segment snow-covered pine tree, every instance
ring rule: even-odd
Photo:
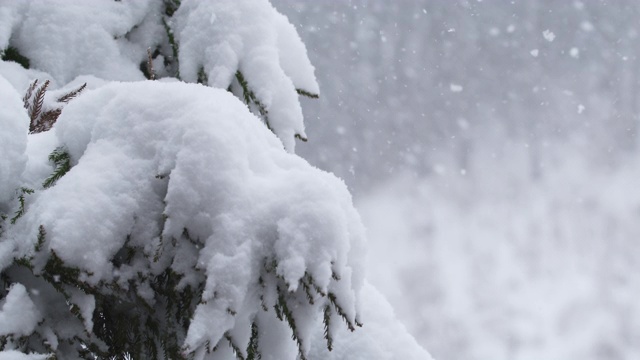
[[[2,104],[0,118],[0,359],[181,359],[392,358],[428,358],[394,319],[382,298],[364,280],[362,226],[343,182],[294,156],[295,138],[306,140],[298,95],[317,97],[318,87],[305,49],[293,26],[265,0],[100,0],[73,2],[2,0],[0,4],[0,97]],[[372,326],[359,329],[361,313],[369,316]]]

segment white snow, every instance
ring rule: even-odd
[[[0,155],[0,170],[0,203],[7,201],[15,196],[16,190],[21,186],[21,175],[25,168],[27,159],[25,155],[29,120],[26,112],[23,106],[20,96],[6,79],[0,75],[0,97],[3,102],[3,109],[0,113]]]
[[[25,354],[21,352],[13,350],[9,350],[5,351],[0,351],[0,360],[46,360],[49,356],[45,354]]]
[[[450,86],[450,91],[453,92],[461,92],[463,90],[463,86],[462,86],[458,84],[451,83]]]
[[[640,163],[637,159],[611,173],[593,173],[582,156],[576,153],[558,161],[542,180],[532,183],[520,169],[524,152],[510,145],[496,158],[480,153],[468,175],[473,177],[471,182],[446,173],[416,181],[408,176],[388,184],[358,203],[370,236],[369,280],[387,296],[397,313],[417,339],[433,353],[448,354],[457,359],[596,359],[603,349],[609,349],[621,359],[633,359],[638,352],[632,338],[637,338],[640,315],[635,301],[640,293],[640,284],[637,280],[640,227],[636,221],[640,194],[636,191],[629,191],[640,174]]]
[[[24,238],[35,240],[38,226],[43,225],[47,231],[48,247],[69,264],[81,268],[90,284],[113,279],[114,273],[110,260],[123,245],[127,235],[132,234],[132,243],[159,235],[166,239],[179,239],[186,227],[192,237],[205,242],[197,265],[206,269],[208,278],[204,301],[216,295],[216,300],[199,306],[186,342],[194,350],[208,340],[215,344],[226,330],[233,328],[235,321],[227,312],[228,307],[243,309],[256,300],[249,291],[265,257],[274,256],[280,260],[277,270],[293,289],[307,270],[325,291],[330,290],[347,302],[342,305],[349,318],[354,322],[358,292],[363,283],[363,230],[345,186],[333,176],[311,167],[302,159],[286,153],[277,138],[249,113],[247,107],[226,91],[181,83],[148,82],[114,83],[87,92],[66,106],[55,127],[59,144],[66,146],[76,166],[53,187],[36,194],[25,215],[9,232],[8,237],[16,243],[24,242]],[[75,299],[85,317],[93,310],[93,299]],[[140,243],[154,253],[160,242]],[[329,287],[332,271],[342,278],[337,284]],[[164,213],[168,218],[162,234],[160,222]],[[131,274],[117,273],[124,279],[141,269],[131,269]],[[168,177],[165,183],[156,177],[159,173]],[[34,251],[28,246],[22,246],[23,251]],[[177,264],[175,271],[187,270]],[[167,190],[158,192],[158,185]]]
[[[37,324],[42,318],[38,309],[31,300],[25,288],[22,284],[13,284],[6,296],[1,302],[0,313],[0,336],[5,336],[9,334],[14,334],[23,336],[27,336],[31,334],[35,328]]]
[[[294,151],[296,134],[306,140],[302,114],[295,88],[319,95],[319,88],[304,45],[292,24],[266,0],[254,1],[188,1],[183,1],[177,13],[169,22],[179,46],[179,76],[189,82],[197,82],[201,70],[205,72],[210,86],[227,89],[235,78],[236,71],[241,70],[251,89],[269,114],[269,125],[280,138],[288,151]],[[139,67],[147,58],[147,48],[155,48],[165,35],[161,21],[162,2],[158,1],[125,1],[97,0],[78,2],[61,6],[55,2],[37,0],[29,2],[6,2],[0,5],[0,49],[12,46],[29,59],[32,67],[47,73],[59,84],[65,84],[80,75],[93,75],[104,79],[127,81],[144,79]],[[167,74],[163,62],[164,57],[160,55],[153,62],[158,76]]]
[[[261,311],[257,279],[267,266],[267,260],[275,260],[271,278],[266,278],[264,301],[272,309],[278,300],[275,289],[277,280],[285,284],[294,305],[303,277],[311,276],[317,289],[313,306],[292,306],[304,352],[322,352],[322,311],[332,295],[338,303],[348,324],[368,323],[349,334],[343,319],[334,313],[331,321],[337,344],[330,358],[347,359],[354,351],[372,358],[430,358],[400,325],[383,298],[365,282],[365,233],[345,183],[294,155],[295,135],[306,138],[297,89],[318,95],[319,88],[303,43],[291,23],[267,1],[185,0],[169,23],[179,44],[179,77],[194,83],[203,68],[210,87],[168,79],[145,81],[139,65],[146,60],[146,49],[156,47],[163,37],[161,1],[93,0],[67,4],[38,0],[27,2],[2,2],[0,6],[0,47],[12,46],[31,61],[29,71],[14,63],[0,61],[0,93],[4,106],[0,116],[0,212],[10,214],[17,211],[16,190],[27,184],[36,191],[25,198],[25,214],[0,232],[0,270],[11,268],[14,259],[22,258],[34,265],[28,276],[39,275],[53,252],[70,267],[80,269],[79,280],[94,286],[113,280],[125,289],[142,275],[152,278],[168,267],[183,276],[178,288],[206,279],[203,295],[187,332],[184,347],[200,358],[227,333],[244,346],[249,339],[248,326],[253,318],[265,329],[264,358],[293,358],[297,352],[289,327],[271,312]],[[63,298],[51,285],[14,283],[1,304],[0,333],[31,335],[35,328],[52,350],[57,350],[76,333],[91,332],[97,299],[75,287]],[[49,132],[27,135],[29,120],[20,98],[33,79],[52,81],[43,106],[62,108],[62,114]],[[272,132],[239,99],[225,89],[234,84],[236,71],[240,69],[257,99],[266,107]],[[43,190],[42,181],[53,171],[46,156],[57,147],[69,153],[73,168],[52,187]],[[127,240],[155,261],[117,266],[111,261]],[[55,100],[86,82],[88,89],[64,107]],[[10,350],[0,353],[0,359],[41,359],[44,355],[27,355]],[[154,293],[147,282],[136,286],[137,294],[152,305]],[[56,311],[76,306],[80,321]],[[160,74],[167,74],[161,55],[153,60]],[[47,231],[42,244],[36,245],[40,225]],[[59,274],[48,274],[61,286],[69,286]]]
[[[391,306],[380,292],[367,282],[362,289],[362,297],[367,300],[363,303],[362,312],[362,320],[365,325],[354,332],[350,332],[341,326],[334,339],[334,348],[333,352],[328,352],[322,341],[322,332],[317,332],[315,337],[321,340],[315,342],[310,355],[310,359],[345,360],[367,360],[371,359],[382,360],[393,360],[397,359],[410,360],[432,360],[432,356],[419,346],[413,337],[408,334],[404,326],[395,320],[396,316]]]
[[[570,56],[574,58],[578,58],[580,53],[579,49],[575,47],[572,47],[570,50]]]
[[[203,1],[185,0],[181,5],[175,16],[175,35],[180,44],[179,66],[182,79],[191,82],[197,82],[201,69],[207,73],[209,86],[226,89],[233,82],[237,70],[241,71],[247,80],[251,89],[269,113],[270,126],[280,138],[287,150],[293,151],[295,147],[294,135],[298,134],[306,139],[301,110],[295,88],[299,86],[308,91],[317,93],[318,87],[313,74],[313,69],[306,55],[306,51],[293,27],[283,15],[279,14],[268,1],[209,0]],[[211,24],[211,14],[215,14],[215,21]]]
[[[7,48],[9,44],[9,40],[15,28],[21,22],[25,7],[28,6],[28,2],[17,1],[3,1],[0,5],[0,50],[3,50]]]
[[[307,55],[306,48],[300,37],[294,27],[285,16],[279,13],[274,13],[274,25],[278,33],[277,42],[281,67],[288,77],[290,77],[296,88],[318,95],[320,94],[320,89],[314,74],[314,68]]]
[[[138,51],[131,54],[132,43],[124,36],[135,26],[142,22],[151,5],[151,0],[135,1],[122,1],[96,0],[67,3],[63,6],[56,2],[36,0],[25,3],[13,2],[14,8],[21,8],[23,16],[15,26],[13,45],[25,56],[30,59],[31,66],[49,73],[58,83],[65,84],[81,74],[92,74],[109,80],[131,80],[142,79],[143,75],[137,67],[147,53],[142,44],[138,44]],[[0,37],[6,36],[6,31]]]
[[[595,28],[593,24],[591,22],[587,21],[584,21],[580,23],[580,29],[586,32],[590,32],[594,30]]]
[[[543,34],[544,39],[549,42],[553,42],[555,38],[556,37],[554,33],[548,29],[547,29],[545,30],[544,30],[542,34]]]

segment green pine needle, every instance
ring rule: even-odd
[[[19,208],[16,212],[14,217],[10,220],[11,224],[15,224],[18,219],[23,216],[26,210],[25,207],[25,195],[34,193],[34,190],[26,187],[23,187],[20,189],[21,193],[18,197],[19,204]]]
[[[57,147],[49,156],[49,161],[55,165],[54,171],[43,183],[43,187],[46,189],[51,187],[62,177],[71,169],[71,161],[69,153],[62,147]]]

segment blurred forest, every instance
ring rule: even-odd
[[[487,0],[421,1],[335,1],[273,0],[274,5],[294,22],[306,45],[321,86],[321,98],[303,103],[310,142],[298,145],[297,152],[316,166],[341,176],[351,189],[370,233],[370,280],[385,293],[410,331],[438,359],[640,359],[640,208],[638,135],[640,83],[640,3],[635,1],[509,1]]]

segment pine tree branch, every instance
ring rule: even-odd
[[[347,325],[347,327],[351,332],[355,331],[355,327],[354,326],[347,316],[345,312],[339,304],[338,305],[337,299],[335,294],[329,291],[328,298],[330,302],[336,310],[337,314],[341,316]]]
[[[57,102],[67,103],[71,100],[77,96],[86,88],[87,84],[87,83],[82,84],[79,88],[68,93],[62,96],[57,99]]]
[[[0,51],[0,58],[4,61],[11,61],[15,62],[19,64],[26,69],[30,69],[30,60],[26,57],[21,54],[15,47],[9,46],[4,50]]]
[[[251,335],[248,343],[246,352],[247,354],[247,360],[261,360],[261,354],[259,350],[259,330],[257,322],[254,320],[251,325]]]
[[[331,334],[330,328],[331,324],[331,309],[330,305],[326,305],[324,308],[323,314],[324,334],[324,338],[326,339],[327,345],[327,349],[332,352],[333,346],[333,338]]]
[[[34,127],[33,131],[30,133],[39,133],[47,131],[51,129],[57,120],[61,113],[63,109],[53,109],[55,110],[50,110],[43,113],[38,120]]]
[[[255,105],[267,128],[273,132],[273,130],[269,122],[268,113],[266,107],[257,97],[250,87],[242,72],[238,70],[235,76],[243,91],[243,97],[246,105],[250,107],[251,105]]]
[[[70,156],[66,150],[62,147],[57,147],[49,156],[49,161],[54,163],[55,166],[54,171],[43,183],[43,187],[46,189],[51,187],[62,177],[71,169],[71,161]]]
[[[179,65],[179,47],[174,34],[165,17],[163,17],[162,22],[168,41],[172,51],[172,59],[175,63],[175,68],[176,70],[175,77],[180,80]],[[172,16],[175,11],[178,7],[181,2],[178,0],[169,0],[164,2],[167,10],[167,15]],[[173,4],[177,3],[177,6],[173,7],[173,6]],[[169,9],[173,9],[171,10],[169,15],[169,13]]]
[[[34,91],[38,83],[38,79],[35,79],[33,83],[31,83],[26,92],[23,98],[23,104],[25,109],[29,111],[30,104],[30,100],[33,95],[33,91]]]
[[[300,360],[306,360],[306,356],[304,350],[302,338],[299,335],[295,319],[292,312],[289,307],[284,294],[286,293],[277,285],[278,298],[277,305],[276,303],[277,308],[280,308],[280,313],[282,314],[281,319],[282,321],[282,315],[292,330],[292,339],[295,341],[298,348],[299,356]]]
[[[26,187],[22,187],[20,190],[20,195],[18,196],[19,206],[18,210],[16,212],[14,217],[10,220],[11,224],[15,224],[19,218],[23,216],[26,211],[25,206],[25,195],[34,193],[34,190]]]
[[[152,80],[156,80],[156,77],[155,72],[153,66],[153,59],[152,55],[151,48],[147,48],[147,70],[149,75],[149,79]]]
[[[36,91],[33,97],[33,100],[29,108],[30,125],[29,129],[29,133],[35,133],[38,119],[41,113],[45,95],[50,82],[48,79]]]
[[[38,252],[41,250],[45,242],[46,238],[46,233],[45,229],[43,225],[40,225],[39,228],[38,233],[37,242],[35,246],[35,251]]]
[[[239,346],[237,346],[228,332],[224,334],[224,336],[226,340],[227,340],[235,355],[238,360],[245,360],[245,359]]]
[[[319,95],[314,93],[312,93],[302,89],[296,88],[296,92],[300,95],[310,98],[317,99],[319,98]]]

